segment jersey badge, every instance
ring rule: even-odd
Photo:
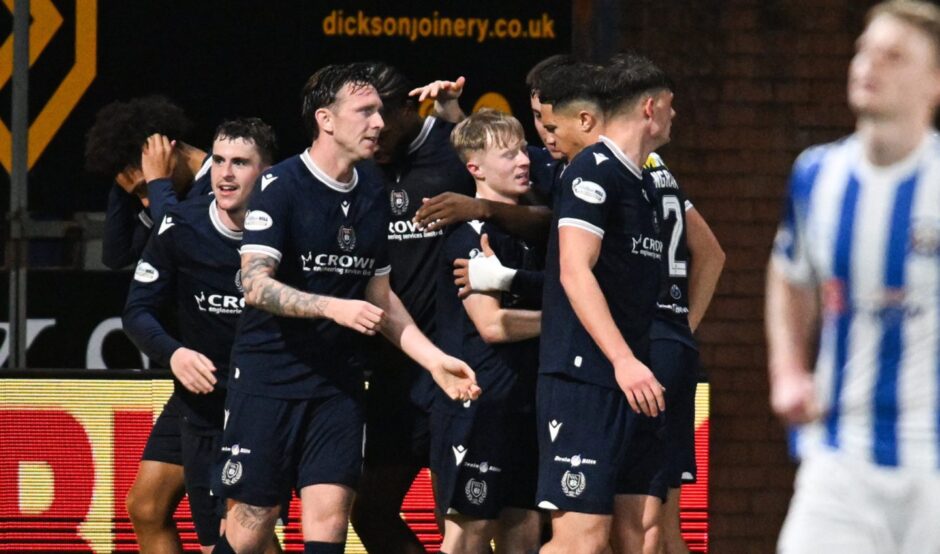
[[[402,215],[407,211],[409,204],[409,198],[406,191],[397,189],[390,192],[390,205],[392,214],[398,216]]]
[[[606,192],[602,186],[592,181],[586,181],[579,177],[572,182],[572,189],[576,197],[586,202],[593,204],[603,204],[606,200]]]
[[[338,232],[337,238],[340,249],[346,252],[350,252],[356,247],[356,235],[354,229],[350,226],[341,226]]]

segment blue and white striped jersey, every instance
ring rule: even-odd
[[[773,263],[792,283],[819,288],[822,301],[822,328],[815,374],[817,393],[824,411],[823,419],[798,431],[795,445],[801,456],[810,456],[814,447],[825,445],[880,465],[940,470],[940,300],[940,139],[931,133],[909,157],[889,167],[872,166],[865,158],[858,136],[806,150],[795,163],[790,182],[789,202],[774,245]]]

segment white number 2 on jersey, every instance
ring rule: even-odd
[[[671,213],[675,213],[676,221],[672,233],[668,251],[668,269],[670,277],[687,277],[687,261],[676,261],[676,253],[684,227],[684,214],[683,207],[678,198],[674,195],[665,195],[662,200],[664,219],[668,219]]]

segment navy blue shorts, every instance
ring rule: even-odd
[[[182,418],[178,404],[179,401],[175,393],[170,396],[153,426],[142,454],[141,459],[147,461],[153,461],[177,465],[182,465],[182,455],[180,435],[180,424]]]
[[[481,396],[481,400],[455,409],[447,407],[433,409],[431,416],[431,468],[437,479],[437,507],[449,515],[455,513],[482,519],[497,519],[505,506],[534,510],[538,463],[535,422],[534,413],[519,413],[504,403],[494,405]]]
[[[539,375],[537,396],[539,464],[537,501],[540,508],[596,514],[613,514],[614,495],[634,494],[650,495],[665,499],[667,490],[654,484],[654,478],[663,465],[660,417],[654,419],[633,413],[622,391],[571,380],[563,375]]]
[[[223,516],[225,508],[224,500],[211,492],[214,471],[218,466],[222,435],[221,429],[209,434],[205,429],[192,427],[182,418],[180,428],[184,474],[184,480],[194,524],[200,544],[204,546],[214,545],[219,537],[220,520]]]
[[[679,341],[664,339],[652,340],[650,353],[652,369],[657,378],[666,388],[665,399],[667,408],[664,413],[665,429],[665,451],[666,463],[657,480],[669,488],[679,488],[683,482],[695,482],[696,474],[695,451],[695,394],[698,380],[699,356],[696,350]]]
[[[221,430],[200,428],[190,425],[182,415],[175,392],[168,400],[153,427],[141,459],[183,466],[184,484],[189,500],[194,525],[200,544],[206,546],[214,545],[218,541],[220,520],[224,511],[224,501],[210,492],[213,471],[216,466],[220,448]]]
[[[367,439],[366,443],[365,462],[367,467],[408,465],[419,468],[428,467],[430,442],[429,413],[422,398],[430,394],[427,388],[434,385],[426,371],[408,360],[402,360],[398,355],[381,367],[375,367],[368,379],[368,388],[365,394]]]
[[[222,490],[222,496],[255,506],[276,506],[290,499],[291,491],[315,484],[338,484],[356,488],[362,468],[364,444],[364,415],[361,400],[330,385],[323,385],[311,399],[281,399],[257,396],[229,390],[226,406],[228,418],[223,436],[221,470],[217,472],[217,490]]]

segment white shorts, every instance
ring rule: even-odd
[[[826,553],[837,554],[940,553],[940,472],[878,466],[866,461],[851,459],[838,451],[820,450],[803,462],[797,474],[794,494],[778,543],[778,554]]]

